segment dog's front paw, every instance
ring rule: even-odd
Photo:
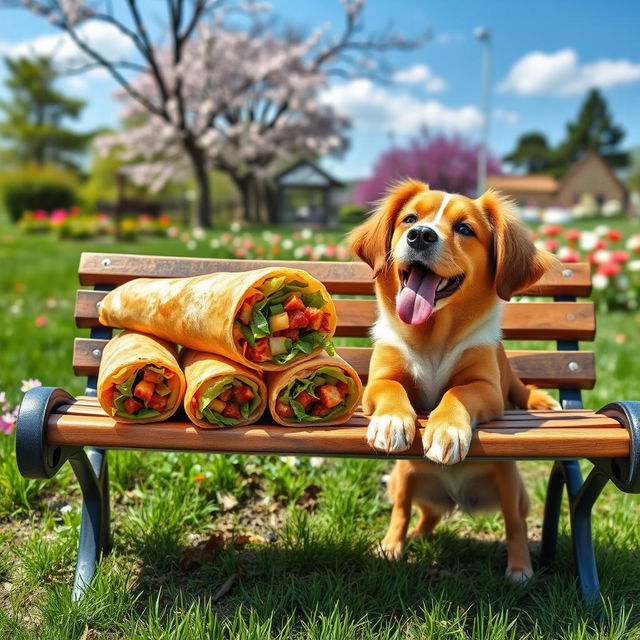
[[[527,404],[527,409],[532,410],[561,410],[561,406],[551,395],[544,391],[536,388],[531,390],[531,392]]]
[[[381,557],[391,560],[397,561],[401,559],[404,551],[404,542],[397,540],[389,540],[385,537],[379,544],[376,549],[376,553]]]
[[[394,453],[403,451],[409,448],[413,442],[416,433],[415,416],[410,414],[385,415],[387,414],[377,415],[374,414],[371,418],[367,432],[367,441],[374,449],[388,453]]]
[[[523,584],[529,581],[533,576],[533,569],[530,567],[522,567],[514,568],[508,567],[505,573],[506,579],[515,584]]]
[[[470,425],[456,425],[430,419],[427,424],[422,440],[425,456],[433,462],[450,465],[462,461],[466,456],[470,447],[472,432]]]

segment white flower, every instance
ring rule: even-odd
[[[597,234],[591,231],[583,231],[580,237],[579,243],[581,250],[585,251],[589,251],[593,250],[596,246],[599,239]]]
[[[60,508],[60,512],[63,513],[70,513],[73,509],[73,507],[69,504],[65,504]]]
[[[302,259],[304,256],[304,249],[301,247],[297,247],[294,252],[294,254],[293,254],[296,259]]]
[[[271,232],[267,230],[265,230],[261,235],[262,239],[266,242],[270,242],[271,240]]]
[[[21,392],[26,392],[28,390],[42,386],[41,380],[35,379],[29,379],[27,380],[22,380]]]
[[[325,462],[325,458],[321,457],[311,457],[310,460],[310,465],[313,467],[318,467],[322,466]]]
[[[388,485],[388,483],[390,479],[390,474],[383,474],[380,480],[383,485]]]
[[[545,250],[545,246],[544,242],[540,240],[536,240],[534,243],[535,247],[539,250]]]
[[[597,235],[601,237],[606,235],[609,231],[610,227],[606,225],[597,225],[594,229],[594,231]]]
[[[630,251],[635,251],[640,249],[640,234],[633,234],[627,241],[625,245],[626,249]]]
[[[215,249],[219,248],[220,244],[218,240],[216,239],[212,239],[209,244],[209,245],[211,249]]]
[[[310,229],[306,228],[301,232],[301,237],[306,240],[310,239],[312,236],[312,232]]]
[[[1,393],[0,391],[0,404],[4,404],[6,401],[6,394],[3,390]]]
[[[609,283],[608,277],[602,274],[594,274],[592,281],[593,287],[598,290],[603,290],[607,288]]]
[[[612,258],[611,252],[607,250],[599,250],[594,253],[593,259],[596,264],[605,264],[611,262]]]
[[[294,467],[298,465],[300,461],[300,459],[296,457],[290,456],[281,456],[280,459],[281,461],[291,467]]]
[[[633,260],[628,262],[626,266],[629,271],[636,272],[640,272],[640,260]]]
[[[189,240],[186,244],[186,248],[191,251],[195,250],[197,247],[197,242],[194,240]]]
[[[240,222],[236,221],[233,221],[230,226],[230,230],[235,233],[239,232],[241,228],[241,226]]]
[[[203,239],[205,236],[205,231],[201,227],[197,227],[193,229],[193,237],[199,240]]]
[[[292,249],[294,245],[293,240],[289,239],[291,238],[285,238],[287,239],[283,240],[282,245],[283,249],[288,250]]]

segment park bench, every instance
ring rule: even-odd
[[[95,398],[96,380],[102,351],[113,332],[98,323],[98,304],[108,290],[133,278],[192,276],[218,271],[242,271],[271,265],[301,267],[323,282],[336,299],[338,315],[337,337],[366,337],[376,315],[371,269],[363,263],[287,262],[179,258],[116,254],[82,253],[79,268],[80,285],[94,287],[77,291],[75,318],[78,327],[91,330],[89,336],[74,339],[73,366],[76,375],[88,377],[85,395],[74,397],[62,389],[42,386],[25,393],[17,423],[16,455],[20,473],[29,478],[51,478],[67,460],[78,478],[83,496],[82,518],[73,599],[79,599],[89,585],[100,557],[111,549],[107,449],[172,450],[225,453],[384,458],[365,442],[367,418],[358,413],[346,424],[329,427],[286,428],[274,425],[268,418],[252,426],[202,430],[182,418],[144,425],[120,425],[104,413]],[[500,420],[480,425],[475,431],[468,458],[473,459],[553,460],[546,498],[540,564],[549,564],[554,558],[563,490],[567,487],[575,564],[581,593],[588,602],[599,602],[599,585],[591,534],[591,509],[608,479],[624,492],[640,493],[640,402],[613,402],[596,412],[582,408],[581,390],[592,388],[595,382],[594,353],[579,350],[578,341],[593,341],[596,329],[593,302],[575,300],[590,296],[591,280],[589,264],[573,264],[561,266],[524,293],[526,301],[506,303],[501,323],[505,340],[556,341],[557,350],[507,351],[512,366],[524,382],[558,390],[563,411],[506,411]],[[367,347],[340,347],[337,351],[354,366],[366,384],[371,349]],[[595,466],[583,480],[578,461],[585,457]],[[398,457],[422,457],[419,437],[409,451]],[[425,416],[419,416],[420,426],[424,426]]]

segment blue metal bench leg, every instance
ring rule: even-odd
[[[565,484],[564,475],[564,470],[561,462],[555,462],[552,467],[548,481],[543,522],[540,560],[541,566],[548,566],[554,562],[557,544],[559,520],[561,508],[563,492]]]
[[[76,569],[72,594],[72,599],[76,601],[81,599],[94,576],[100,558],[108,553],[111,547],[109,518],[110,514],[108,482],[108,473],[106,451],[101,449],[91,449],[80,451],[69,459],[80,485],[83,497],[81,526]]]
[[[601,601],[600,588],[592,537],[591,515],[592,507],[608,481],[607,477],[597,469],[593,469],[583,482],[577,463],[574,464],[578,475],[572,470],[567,476],[567,484],[570,500],[572,541],[579,586],[584,600],[591,605],[599,605]]]

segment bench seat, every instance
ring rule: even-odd
[[[141,425],[122,424],[107,416],[94,397],[82,396],[72,403],[60,406],[48,416],[47,431],[49,443],[64,446],[92,446],[110,449],[141,449],[197,451],[201,452],[383,458],[384,454],[376,453],[365,441],[368,419],[358,411],[349,422],[336,426],[291,428],[278,425],[269,420],[247,426],[216,429],[200,429],[185,419]],[[548,411],[514,411],[505,411],[503,419],[479,425],[474,434],[468,458],[557,459],[628,457],[629,453],[629,433],[617,420],[588,410]],[[422,458],[421,441],[417,437],[410,450],[397,457]],[[424,428],[426,416],[418,418],[420,429]]]

